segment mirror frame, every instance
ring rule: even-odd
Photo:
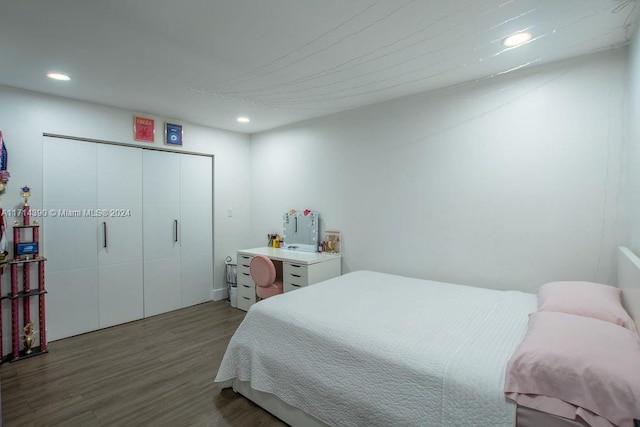
[[[299,212],[286,212],[283,216],[283,249],[311,252],[317,252],[318,250],[319,222],[320,220],[318,212],[307,210]],[[300,218],[305,220],[308,224],[301,224],[302,227],[307,226],[311,227],[310,233],[311,241],[298,242],[289,235],[289,242],[287,236],[287,225],[295,221],[297,225]]]

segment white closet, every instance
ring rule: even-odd
[[[148,150],[140,148],[45,137],[43,158],[44,170],[43,211],[48,214],[43,219],[44,254],[47,258],[48,322],[49,338],[53,340],[146,317],[210,300],[212,289],[212,158],[205,156]]]
[[[144,233],[144,305],[145,317],[192,305],[211,299],[212,283],[212,176],[211,159],[206,157],[145,150],[143,154],[144,187],[143,191]]]

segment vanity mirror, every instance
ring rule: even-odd
[[[284,238],[283,249],[289,249],[310,252],[317,252],[318,244],[319,213],[308,210],[301,212],[291,211],[284,214],[283,219],[283,240]]]

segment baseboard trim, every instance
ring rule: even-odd
[[[228,299],[228,291],[227,287],[222,289],[214,289],[212,292],[212,299],[215,301],[219,301],[221,300]]]

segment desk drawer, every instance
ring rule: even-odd
[[[237,271],[237,282],[239,286],[242,285],[246,285],[255,286],[255,284],[252,279],[249,273],[247,272],[243,272]]]
[[[288,292],[293,291],[304,287],[306,287],[301,285],[290,283],[285,282],[283,286],[283,292]]]
[[[248,273],[249,273],[250,269],[250,264],[252,257],[247,255],[238,255],[237,271],[239,272],[242,271]]]
[[[253,257],[252,255],[242,254],[238,254],[237,257],[237,265],[246,264],[248,265]]]
[[[237,287],[237,293],[238,297],[245,296],[253,299],[253,302],[255,302],[255,288],[253,285],[243,284],[238,284]]]
[[[306,284],[308,281],[308,267],[307,265],[291,263],[283,262],[283,282],[291,282],[298,283],[302,280]]]
[[[237,308],[241,310],[248,311],[251,306],[255,303],[255,297],[252,299],[248,297],[244,296],[238,296],[237,301]]]

